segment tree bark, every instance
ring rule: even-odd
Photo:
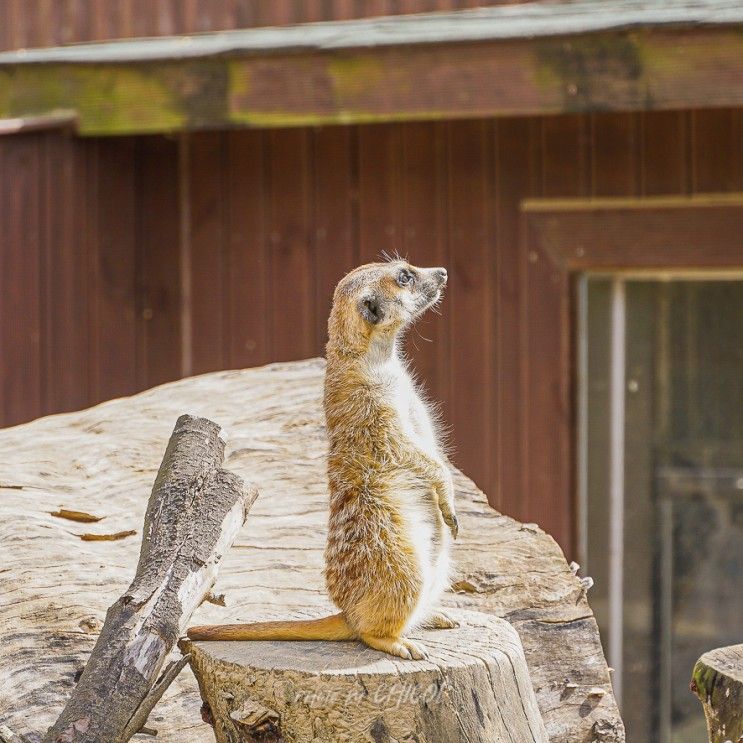
[[[242,526],[258,491],[245,486],[238,476],[222,469],[225,441],[221,427],[206,419],[183,414],[177,421],[155,481],[145,514],[143,539],[135,578],[125,593],[109,608],[102,630],[79,681],[57,722],[48,730],[43,743],[125,743],[145,724],[148,714],[184,662],[176,660],[161,674],[164,664],[193,613],[213,585],[221,559]]]
[[[205,703],[205,717],[213,723],[217,742],[346,743],[415,740],[424,743],[484,743],[489,742],[548,743],[518,635],[508,622],[476,612],[460,611],[452,614],[461,622],[457,629],[421,631],[414,634],[429,650],[429,661],[405,661],[352,642],[181,642],[181,649],[188,653]]]
[[[698,696],[702,704],[707,724],[710,743],[743,743],[743,644],[714,649],[702,655],[695,665],[690,686],[691,690]]]

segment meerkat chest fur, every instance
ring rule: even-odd
[[[370,375],[378,380],[382,397],[394,412],[401,430],[406,437],[419,449],[439,461],[442,455],[432,416],[429,411],[428,405],[421,396],[415,383],[407,367],[395,351],[390,359],[371,370]]]
[[[441,518],[431,483],[419,476],[404,469],[392,476],[397,486],[389,492],[391,499],[405,525],[405,532],[419,564],[422,577],[422,588],[419,602],[408,623],[408,628],[413,627],[421,621],[446,588],[450,578],[450,538]],[[395,351],[388,361],[371,371],[377,379],[382,397],[393,412],[401,434],[418,450],[446,468],[436,428],[428,404],[421,395],[405,363]]]

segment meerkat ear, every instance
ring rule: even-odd
[[[362,298],[359,303],[359,312],[364,319],[371,324],[377,324],[383,319],[384,315],[381,303],[378,296],[373,295]]]

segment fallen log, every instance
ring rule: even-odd
[[[399,659],[353,642],[201,642],[181,641],[180,646],[188,655],[218,742],[346,743],[358,741],[424,740],[428,743],[484,743],[494,741],[517,741],[521,743],[548,743],[517,632],[505,621],[477,612],[459,611],[450,613],[461,623],[458,628],[446,630],[421,630],[410,635],[425,644],[430,658],[419,662]]]
[[[0,588],[0,722],[21,736],[49,727],[66,701],[99,633],[107,609],[128,586],[139,548],[136,536],[110,541],[81,541],[81,533],[109,534],[141,529],[149,492],[174,420],[185,409],[217,421],[230,432],[224,466],[256,484],[262,494],[250,510],[250,527],[242,530],[221,565],[214,595],[224,595],[226,606],[203,602],[190,622],[204,624],[319,617],[335,611],[326,594],[322,574],[327,520],[326,441],[322,407],[324,361],[317,359],[235,371],[216,372],[174,382],[82,411],[45,418],[0,431],[0,544],[4,546]],[[596,625],[583,582],[573,574],[556,543],[535,525],[519,523],[494,511],[472,481],[455,471],[455,487],[461,532],[453,548],[453,588],[442,597],[443,608],[475,610],[506,619],[520,635],[536,696],[551,743],[622,743],[624,735]],[[192,672],[179,673],[151,715],[148,726],[158,729],[157,743],[214,743],[213,731],[200,717],[201,698]],[[63,509],[82,512],[103,520],[87,524],[51,515]]]
[[[44,743],[125,743],[145,725],[149,713],[188,659],[175,659],[161,675],[161,671],[179,636],[215,581],[219,563],[242,526],[258,491],[246,487],[238,476],[221,468],[226,440],[220,427],[207,419],[183,414],[177,421],[155,481],[145,515],[142,546],[134,580],[124,594],[108,610],[104,625],[79,681],[60,716],[43,739]]]
[[[701,701],[706,719],[710,743],[743,743],[743,644],[714,649],[703,654],[696,663],[693,672],[690,687]]]

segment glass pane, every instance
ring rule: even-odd
[[[714,647],[740,642],[743,562],[743,281],[670,280],[624,280],[625,312],[625,363],[623,371],[625,396],[624,489],[622,620],[623,658],[608,661],[621,667],[621,699],[629,740],[639,743],[694,743],[707,739],[700,704],[687,688],[693,664],[701,653]],[[584,393],[586,430],[587,572],[595,578],[592,602],[606,643],[609,633],[610,558],[607,549],[614,524],[610,524],[609,419],[611,393],[612,283],[618,279],[587,277],[585,323],[587,352]]]

